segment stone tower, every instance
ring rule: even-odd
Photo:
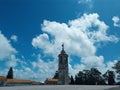
[[[65,51],[64,48],[64,44],[62,44],[62,48],[61,52],[58,56],[59,60],[58,67],[58,84],[65,85],[69,84],[69,80],[68,69],[68,56]]]

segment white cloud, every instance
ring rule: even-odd
[[[114,23],[115,28],[116,27],[120,27],[120,18],[118,16],[114,16],[112,19]]]
[[[57,71],[57,62],[56,60],[52,61],[46,62],[40,58],[39,54],[38,56],[38,60],[36,62],[36,60],[34,61],[29,63],[29,66],[28,64],[24,62],[23,64],[23,62],[19,62],[20,61],[21,61],[23,60],[18,60],[19,63],[10,62],[10,66],[12,64],[13,66],[17,64],[19,64],[19,68],[13,67],[14,74],[14,78],[21,79],[32,80],[41,82],[45,82],[43,81],[47,78],[53,77],[53,74],[54,76],[56,69]],[[2,70],[1,69],[0,75],[6,76],[9,69],[10,68]],[[13,57],[14,59],[14,56]]]
[[[106,66],[107,65],[106,71],[107,70],[113,69],[112,70],[114,69],[112,67],[116,64],[114,63],[118,63],[116,62],[120,60],[115,60],[107,62]]]
[[[96,47],[94,45],[95,43],[106,42],[110,41],[113,42],[117,42],[118,40],[118,38],[113,35],[107,35],[108,26],[102,21],[98,20],[99,16],[98,14],[88,14],[90,15],[84,14],[82,17],[75,20],[69,21],[69,23],[68,24],[55,22],[55,21],[52,22],[45,20],[42,26],[42,29],[44,33],[32,39],[32,45],[37,48],[43,49],[44,51],[44,53],[55,55],[59,53],[58,51],[58,47],[60,52],[61,43],[64,42],[66,47],[65,47],[67,52],[70,54],[76,55],[80,57],[81,55],[82,57],[94,55],[96,52]],[[95,30],[94,27],[97,27]],[[70,44],[73,43],[73,45]]]
[[[77,64],[74,66],[73,66],[69,64],[69,73],[70,75],[75,76],[78,72],[83,70],[86,69],[87,69],[85,65],[83,64]]]
[[[40,59],[40,57],[38,57],[38,61],[36,62],[31,62],[31,64],[32,67],[33,66],[33,68],[28,66],[30,66],[30,65],[28,65],[29,62],[25,60],[24,56],[21,56],[21,59],[19,56],[19,58],[15,55],[18,54],[16,49],[15,49],[7,38],[0,32],[0,62],[5,62],[3,63],[7,66],[2,65],[4,66],[0,68],[0,75],[6,76],[9,69],[9,67],[13,67],[14,73],[14,78],[21,79],[26,79],[40,81],[44,81],[46,77],[49,77],[53,75],[54,74],[57,67],[54,67],[58,65],[52,65],[56,62],[52,62],[54,61],[48,63],[43,61],[43,60]],[[13,38],[13,40],[18,40],[14,38]],[[36,72],[36,68],[38,69]],[[12,37],[11,38],[12,40]],[[50,69],[52,70],[49,70]]]
[[[105,24],[106,23],[100,20],[99,19],[99,15],[96,13],[92,13],[94,14],[85,14],[81,17],[77,19],[69,21],[69,23],[68,24],[64,23],[60,23],[55,21],[50,21],[44,20],[42,27],[43,34],[38,35],[37,37],[33,38],[32,43],[33,47],[38,48],[43,50],[43,53],[48,55],[48,54],[52,56],[56,59],[57,59],[56,57],[59,53],[61,49],[61,45],[64,41],[65,45],[65,49],[70,56],[72,55],[81,58],[82,64],[78,64],[77,67],[75,66],[68,65],[70,66],[70,70],[74,71],[76,73],[81,67],[84,68],[89,68],[93,66],[98,67],[96,68],[102,69],[107,67],[104,63],[104,58],[102,55],[98,56],[96,56],[97,49],[96,44],[100,44],[101,42],[105,43],[106,42],[118,42],[119,39],[116,36],[112,35],[108,35],[107,31],[109,30],[109,26]],[[44,65],[45,61],[40,60],[39,63],[43,63],[43,66],[39,66],[42,67],[44,66],[45,71],[46,70],[49,71],[50,69]],[[35,64],[39,65],[38,63]]]
[[[29,80],[33,79],[35,75],[34,76],[34,72],[30,69],[32,68],[27,67],[23,67],[25,68],[17,69],[15,67],[14,72],[14,78],[20,79],[24,79]]]
[[[0,71],[0,76],[5,76],[5,78],[8,72],[8,69],[5,68],[1,70],[0,69],[1,73]]]
[[[81,60],[81,63],[76,64],[73,66],[69,64],[69,70],[71,75],[75,75],[79,70],[88,69],[92,67],[96,67],[103,72],[104,72],[109,69],[111,69],[112,65],[116,62],[115,61],[111,62],[107,62],[107,64],[104,64],[104,58],[102,55],[98,56],[96,55],[97,49],[96,44],[100,44],[101,42],[105,43],[106,42],[118,42],[118,38],[116,36],[112,35],[108,35],[107,31],[109,30],[109,26],[106,25],[104,21],[99,20],[99,15],[96,13],[92,13],[94,14],[85,14],[81,17],[77,19],[69,21],[66,25],[66,23],[61,23],[53,21],[44,20],[42,27],[43,34],[41,34],[32,39],[32,43],[33,47],[41,49],[43,50],[44,55],[49,55],[53,57],[53,60],[47,60],[47,61],[42,59],[43,56],[38,55],[37,61],[27,62],[16,57],[16,55],[14,55],[18,52],[12,46],[9,40],[0,32],[0,42],[3,42],[1,43],[0,44],[0,56],[1,54],[0,60],[3,60],[7,58],[7,60],[8,60],[6,64],[8,67],[13,66],[14,68],[14,72],[15,78],[22,79],[30,79],[38,81],[43,81],[47,78],[53,77],[54,74],[57,69],[58,61],[57,62],[58,58],[57,55],[60,53],[61,49],[61,45],[64,41],[65,47],[66,54],[67,52],[69,56],[69,60],[73,58],[70,58],[71,55],[76,56]],[[3,72],[0,72],[1,75],[5,75],[5,72],[6,74],[8,70],[4,69]],[[15,66],[19,65],[18,64],[20,65],[21,69],[17,69]],[[25,59],[23,56],[22,59]],[[30,63],[30,65],[26,64],[29,63]],[[74,58],[73,61],[74,63]],[[5,53],[4,51],[5,49]]]
[[[12,45],[8,39],[3,35],[5,34],[2,34],[1,30],[0,32],[0,63],[3,62],[4,64],[2,67],[1,65],[0,72],[1,70],[0,75],[6,76],[9,69],[9,67],[13,67],[13,69],[16,65],[17,67],[18,61],[21,61],[16,57],[17,51]]]
[[[0,32],[0,61],[5,61],[5,65],[8,67],[12,67],[10,66],[14,67],[17,66],[18,61],[21,61],[16,57],[17,51],[12,45],[8,39],[4,36],[5,35]]]
[[[17,59],[15,55],[11,55],[10,59],[6,62],[6,66],[9,67],[13,67],[17,66],[17,61],[18,63],[19,59]]]
[[[18,38],[16,35],[12,35],[11,37],[11,41],[12,40],[15,42],[17,42]]]
[[[16,49],[11,46],[13,45],[11,45],[9,40],[0,32],[0,60],[2,60],[10,58],[11,56],[12,55],[16,53],[17,53]]]
[[[88,6],[88,8],[92,9],[93,7],[93,0],[78,0],[78,4],[84,4]]]
[[[45,62],[45,61],[41,59],[40,55],[38,55],[38,59],[37,62],[31,62],[31,63],[33,67],[33,69],[37,69],[35,68],[39,69],[36,71],[36,74],[41,81],[43,82],[46,78],[50,78],[51,77],[52,78],[55,73],[56,69],[57,71],[57,67],[58,63],[57,65],[57,60],[49,61],[50,62]]]
[[[91,0],[78,0],[79,5],[81,3],[89,3],[93,1]]]
[[[70,20],[70,24],[74,29],[74,27],[78,29],[79,30],[80,30],[84,33],[85,33],[86,36],[91,40],[92,40],[93,43],[100,42],[113,41],[117,42],[118,41],[118,37],[117,39],[114,35],[107,35],[108,28],[109,28],[104,22],[99,20],[99,15],[96,13],[92,14],[88,14],[90,15],[84,14],[81,18],[71,21]]]

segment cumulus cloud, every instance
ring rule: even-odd
[[[33,67],[33,69],[37,69],[36,74],[37,78],[40,78],[37,80],[41,80],[42,82],[47,78],[53,77],[53,74],[54,76],[56,69],[57,71],[57,67],[58,63],[57,65],[57,60],[55,60],[47,62],[43,60],[42,60],[40,55],[38,55],[38,57],[37,62],[31,62],[31,63]]]
[[[24,61],[19,59],[19,61],[17,58],[17,64],[16,62],[16,58],[17,57],[13,56],[10,58],[14,60],[10,61],[8,61],[8,64],[6,65],[11,66],[12,64],[14,73],[14,78],[21,79],[32,80],[41,82],[45,82],[43,81],[47,78],[53,77],[57,69],[57,60],[55,60],[47,62],[43,60],[42,60],[40,55],[38,55],[37,58],[38,59],[30,62],[25,63],[27,62],[25,61],[24,63]],[[9,69],[9,68],[6,69],[5,67],[2,71],[1,69],[0,75],[6,76]],[[19,65],[19,68],[14,67],[16,64]]]
[[[47,78],[46,77],[50,78],[48,77],[52,77],[55,72],[57,68],[57,61],[55,60],[47,62],[44,62],[44,59],[43,61],[39,55],[38,55],[36,63],[35,61],[31,62],[27,62],[29,61],[25,60],[24,56],[22,56],[18,58],[16,55],[17,53],[18,55],[17,51],[12,45],[10,41],[10,40],[7,39],[4,34],[3,35],[1,31],[0,33],[0,62],[4,62],[5,65],[4,68],[2,67],[3,68],[1,71],[1,68],[0,67],[1,73],[0,71],[0,75],[6,76],[9,69],[9,67],[13,67],[14,73],[14,78],[21,79],[27,79],[31,80],[40,81],[45,82],[43,81]],[[40,38],[43,38],[43,40],[47,40],[48,36],[47,38],[47,34],[43,34]],[[13,35],[12,34],[11,39],[17,41],[17,36]],[[16,67],[18,66],[19,68]],[[39,41],[39,38],[38,39]],[[37,46],[37,43],[36,44]],[[29,63],[29,66],[28,64]]]
[[[6,66],[9,67],[13,66],[12,67],[18,66],[17,65],[17,61],[18,63],[19,59],[17,59],[15,55],[11,55],[10,59],[8,59],[7,63],[6,61]]]
[[[79,71],[84,69],[88,69],[92,67],[96,67],[103,72],[111,68],[116,61],[106,62],[108,63],[104,64],[104,57],[101,55],[97,56],[96,54],[97,50],[97,46],[96,45],[101,43],[110,42],[117,43],[119,39],[116,36],[108,34],[109,26],[105,24],[105,22],[100,20],[98,14],[96,13],[92,13],[94,14],[85,14],[81,17],[77,19],[69,21],[68,23],[60,23],[55,21],[51,21],[45,20],[44,21],[41,28],[43,33],[37,36],[32,39],[32,45],[37,49],[41,49],[43,54],[45,55],[42,55],[44,56],[38,55],[36,60],[25,63],[27,62],[21,59],[25,59],[24,57],[20,59],[15,56],[16,52],[17,53],[16,49],[12,46],[9,40],[0,32],[0,60],[2,61],[7,59],[8,60],[6,64],[8,67],[13,66],[14,68],[14,72],[15,78],[22,79],[30,79],[38,81],[43,81],[47,78],[53,77],[54,74],[57,69],[58,63],[58,57],[57,57],[61,50],[61,44],[64,43],[65,45],[65,50],[67,54],[68,52],[69,58],[69,70],[71,75],[75,75]],[[76,64],[72,66],[70,63],[71,61],[74,62],[74,58],[71,58],[71,56],[75,56],[78,57],[81,63]],[[48,55],[53,58],[51,59],[53,60],[45,60],[42,58],[47,56]],[[5,69],[4,68],[3,72],[0,72],[1,75],[4,75],[9,70]],[[21,68],[19,69],[14,67],[18,65],[18,63]]]
[[[18,51],[14,48],[10,42],[11,41],[7,39],[4,35],[4,33],[3,35],[1,31],[0,34],[0,60],[1,62],[4,61],[6,66],[8,67],[12,67],[10,66],[14,67],[18,65],[17,64],[19,60],[16,56],[17,52]]]
[[[85,65],[83,64],[77,64],[74,66],[73,66],[69,64],[69,73],[70,75],[75,76],[78,72],[83,70],[86,69],[87,69]]]
[[[16,35],[12,35],[11,38],[12,41],[17,42],[18,38]]]
[[[7,58],[10,58],[12,54],[13,54],[17,53],[16,49],[12,47],[12,46],[9,40],[0,32],[0,60],[3,60]]]
[[[120,18],[118,16],[114,16],[112,19],[115,27],[120,27]]]
[[[60,47],[63,42],[65,43],[65,49],[69,55],[77,56],[81,61],[82,64],[79,64],[74,66],[68,65],[70,66],[70,70],[76,73],[81,67],[84,68],[96,67],[100,69],[105,69],[106,65],[104,63],[104,58],[102,55],[98,56],[96,55],[97,49],[98,48],[94,45],[107,42],[114,42],[114,43],[118,42],[119,39],[116,36],[112,35],[108,35],[107,31],[109,30],[109,26],[105,24],[105,22],[100,20],[99,17],[100,16],[96,13],[92,13],[94,14],[85,14],[81,17],[77,19],[69,21],[68,23],[61,23],[54,21],[52,21],[44,20],[42,27],[43,34],[41,34],[33,38],[32,43],[33,47],[37,48],[42,49],[44,54],[50,55],[54,57],[55,59],[58,54],[59,54],[61,47]],[[48,71],[51,69],[48,68],[46,69],[49,69]],[[43,62],[42,59],[41,62]]]
[[[118,40],[118,38],[113,35],[107,35],[108,26],[102,21],[98,20],[99,16],[98,14],[88,14],[90,15],[84,14],[82,17],[75,20],[69,21],[69,23],[68,24],[56,22],[55,21],[51,21],[53,22],[45,20],[42,25],[42,29],[44,33],[34,38],[33,37],[32,44],[35,48],[38,48],[43,49],[44,53],[55,55],[59,53],[60,52],[57,52],[60,47],[61,43],[64,42],[66,47],[65,47],[68,53],[71,54],[79,56],[79,57],[82,56],[82,57],[94,55],[96,52],[96,48],[94,44],[96,43],[105,42],[109,42],[107,41],[113,42],[117,42]],[[96,28],[94,30],[94,27],[98,27]],[[70,44],[73,43],[73,45]]]
[[[14,78],[21,79],[31,80],[35,80],[41,82],[38,80],[41,80],[40,75],[40,73],[37,73],[33,71],[30,67],[24,66],[24,68],[19,69],[15,68],[14,71]]]

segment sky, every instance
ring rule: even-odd
[[[66,53],[69,55],[69,75],[75,75],[81,70],[85,69],[89,69],[93,67],[97,68],[103,73],[109,69],[111,70],[113,65],[120,59],[120,52],[119,48],[120,44],[120,0],[0,0],[0,75],[6,76],[8,71],[10,67],[13,67],[14,73],[14,78],[21,79],[27,79],[44,82],[45,78],[52,78],[58,68],[58,55],[62,49],[61,45],[64,43]]]

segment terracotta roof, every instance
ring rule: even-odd
[[[45,80],[48,82],[57,82],[58,80],[59,79],[55,79],[49,78]]]
[[[32,84],[35,85],[40,85],[42,83],[33,81]]]
[[[7,79],[3,76],[0,76],[0,80],[5,80]]]
[[[13,79],[7,79],[7,83],[32,83],[32,81],[30,80],[25,80]]]

